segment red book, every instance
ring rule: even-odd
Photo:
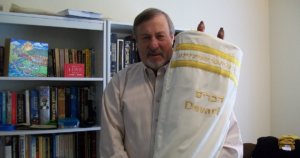
[[[11,92],[11,97],[12,101],[11,99],[12,103],[12,114],[11,112],[12,116],[11,124],[16,125],[17,123],[17,93],[15,92]]]
[[[64,77],[84,77],[84,64],[64,64]]]

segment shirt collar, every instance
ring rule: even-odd
[[[145,65],[146,64],[142,63],[144,70],[145,74],[149,77],[151,76],[155,76],[155,74],[153,70]],[[162,72],[164,74],[165,73],[167,68],[169,64],[169,63],[159,68],[158,72],[157,70],[157,75],[161,74]]]

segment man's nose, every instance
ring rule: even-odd
[[[158,41],[154,36],[152,39],[151,37],[150,43],[150,47],[151,49],[155,49],[159,47]]]

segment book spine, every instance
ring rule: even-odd
[[[58,102],[57,106],[58,110],[58,119],[64,119],[66,117],[65,108],[65,88],[63,87],[58,87]]]
[[[31,147],[30,154],[30,158],[36,158],[36,153],[37,147],[36,149],[37,144],[37,140],[36,136],[32,135],[30,136],[31,138],[31,144],[30,149]]]
[[[117,34],[111,34],[111,63],[110,74],[111,72],[110,76],[112,77],[116,72],[117,74],[117,37],[118,39]]]
[[[30,125],[30,91],[31,90],[27,89],[25,91],[25,121],[26,119],[25,124],[26,125]]]
[[[57,87],[51,87],[50,90],[50,109],[51,107],[50,112],[50,121],[53,122],[57,122],[58,115],[57,114]]]
[[[12,125],[16,125],[17,123],[17,93],[13,91],[11,93],[11,107],[12,105],[11,109],[12,107],[11,112],[11,123]]]
[[[59,58],[60,68],[59,66],[60,72],[60,77],[64,77],[64,66],[65,58],[64,60],[65,54],[64,56],[65,52],[64,54],[64,49],[60,48],[62,49],[59,49],[60,53],[59,51]]]
[[[91,55],[91,67],[90,65],[91,73],[91,77],[97,76],[96,75],[96,60],[95,62],[96,58],[95,49],[93,48],[90,49]]]
[[[15,158],[19,158],[19,143],[18,138],[19,140],[18,136],[12,136],[12,157]]]
[[[7,115],[6,117],[7,113],[7,92],[3,91],[2,94],[2,106],[3,104],[2,109],[2,122],[3,124],[7,124]]]
[[[54,65],[53,67],[54,61],[53,63],[54,50],[53,49],[49,49],[48,52],[48,75],[46,76],[50,77],[54,77]]]
[[[19,157],[21,158],[25,158],[26,156],[26,138],[25,137],[27,136],[23,135],[20,135],[19,138]]]
[[[82,55],[82,51],[81,50],[73,49],[72,50],[72,55],[73,63],[76,63],[74,64],[79,63],[79,59],[78,61],[79,57],[78,56],[80,53],[77,52],[81,52]]]
[[[4,47],[2,46],[0,46],[0,76],[4,76],[4,55],[5,51],[4,53]]]
[[[43,140],[44,138],[43,137],[45,136],[38,136],[38,140],[37,138],[38,142],[38,157],[41,158],[45,158],[43,157],[44,149],[43,148],[44,144]]]
[[[26,123],[26,112],[25,107],[26,109],[25,105],[26,107],[25,102],[25,94],[23,93],[17,93],[17,124],[22,124]]]
[[[52,51],[52,63],[53,61],[52,65],[53,77],[54,77],[58,76],[56,74],[56,52],[55,54],[56,50],[57,49],[52,49],[51,53]]]
[[[5,105],[3,105],[3,92],[0,91],[0,125],[5,124],[3,121],[3,106],[7,106]]]
[[[118,71],[122,70],[124,67],[124,39],[117,39],[117,57]]]
[[[12,93],[11,91],[7,91],[7,102],[6,107],[7,105],[6,110],[6,123],[8,124],[12,124]]]
[[[71,114],[70,99],[70,95],[71,91],[70,93],[70,87],[65,87],[65,117],[68,118],[69,118]]]
[[[73,64],[73,49],[69,49],[68,51],[68,55],[69,59],[68,58],[69,62],[69,63]]]
[[[130,59],[131,49],[131,41],[129,40],[125,40],[124,43],[124,67],[128,67],[130,63]]]
[[[1,154],[5,154],[4,147],[5,149],[5,137],[0,137],[0,152]]]
[[[51,152],[50,158],[55,158],[56,152],[56,142],[55,135],[57,134],[53,134],[51,135],[50,144],[51,148],[50,149],[50,154]]]
[[[85,72],[86,76],[85,74],[86,77],[91,77],[91,54],[90,49],[86,49],[84,50],[85,52]]]
[[[60,139],[60,135],[55,135],[54,140],[55,138],[55,145],[56,143],[55,148],[55,157],[54,155],[55,158],[60,157],[61,157],[60,152],[62,150],[61,147],[60,143],[61,145],[60,141],[61,143]]]
[[[56,77],[60,77],[61,76],[60,73],[60,53],[59,48],[55,48],[55,54],[54,52],[55,56],[55,71]]]
[[[70,100],[71,116],[69,117],[74,118],[78,118],[78,103],[77,105],[78,101],[78,87],[71,87],[70,92]]]
[[[78,50],[78,52],[77,50],[75,54],[77,55],[75,55],[76,61],[76,63],[80,64],[84,64],[85,62],[83,56],[83,50]]]
[[[10,48],[10,39],[5,39],[5,44],[4,59],[4,76],[8,76],[8,72],[9,62],[9,58],[10,54],[9,56]]]
[[[39,111],[38,106],[39,108],[38,92],[36,89],[32,89],[31,91],[30,89],[30,120],[31,124],[33,124],[38,125],[39,123]]]
[[[4,156],[6,158],[12,158],[12,136],[7,136],[5,137],[5,141]]]
[[[40,86],[39,89],[39,110],[40,120],[40,124],[48,124],[50,120],[50,87],[48,86]]]
[[[70,49],[65,48],[64,51],[64,64],[69,64],[69,52],[68,54],[69,50]]]

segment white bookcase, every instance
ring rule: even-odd
[[[97,131],[97,149],[99,149],[100,133],[101,128],[100,125],[100,119],[101,97],[107,81],[106,72],[107,59],[106,50],[107,45],[106,40],[107,33],[106,32],[106,21],[71,18],[53,16],[39,15],[16,13],[0,12],[0,45],[4,45],[5,38],[25,39],[35,41],[46,42],[49,44],[49,48],[74,48],[78,49],[91,48],[95,48],[95,76],[88,78],[75,78],[53,77],[0,77],[0,91],[7,90],[21,91],[22,90],[44,85],[57,86],[95,86],[96,88],[95,100],[96,110],[96,125],[92,127],[84,128],[55,129],[53,130],[26,130],[4,131],[0,131],[0,136],[21,135],[51,134],[56,133],[70,133],[88,131]],[[100,157],[99,150],[97,150],[97,157]]]

